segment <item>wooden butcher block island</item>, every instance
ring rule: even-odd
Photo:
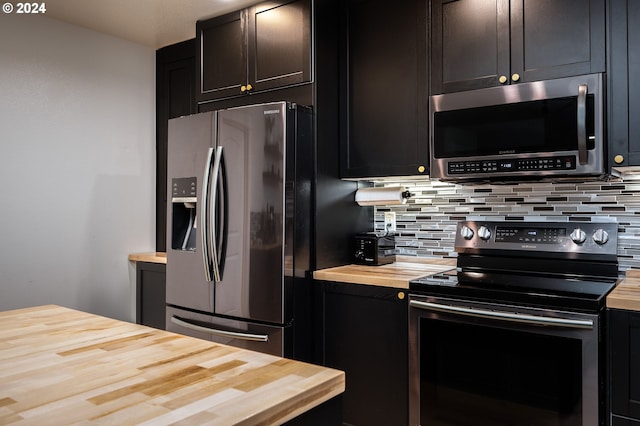
[[[52,305],[0,312],[0,424],[144,424],[154,425],[173,424],[254,425],[281,424],[341,394],[345,388],[344,373],[340,371],[227,346]]]

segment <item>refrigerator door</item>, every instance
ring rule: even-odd
[[[206,280],[201,230],[203,178],[208,167],[207,162],[213,139],[214,113],[205,113],[172,119],[168,124],[168,153],[167,176],[168,180],[167,235],[167,284],[166,297],[167,303],[209,312],[213,311],[213,283]]]
[[[287,104],[282,102],[221,110],[217,114],[217,148],[222,147],[225,174],[223,178],[227,203],[226,221],[226,255],[220,281],[215,284],[215,313],[230,316],[280,324],[284,324],[284,248],[285,184],[285,141]]]
[[[212,341],[223,344],[278,356],[285,356],[284,340],[285,327],[263,325],[245,321],[220,318],[210,315],[199,314],[167,306],[167,330],[181,334]]]

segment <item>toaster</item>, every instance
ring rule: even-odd
[[[366,233],[356,234],[354,238],[354,262],[358,264],[371,265],[382,265],[395,262],[396,258],[395,235],[390,233],[383,232],[383,233],[370,232]]]

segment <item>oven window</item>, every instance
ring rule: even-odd
[[[472,157],[482,155],[492,155],[568,151],[577,150],[577,97],[567,97],[456,110],[435,112],[434,117],[434,157],[439,158]],[[588,149],[594,149],[594,95],[587,95],[587,120],[586,127]]]
[[[421,425],[442,425],[471,426],[530,425],[561,426],[581,425],[582,360],[580,340],[477,325],[422,318],[420,322],[420,405]]]

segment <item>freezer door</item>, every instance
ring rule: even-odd
[[[283,309],[284,277],[285,161],[287,148],[285,144],[287,104],[283,102],[236,108],[218,111],[217,122],[217,146],[222,148],[225,173],[224,177],[227,205],[226,244],[226,253],[221,281],[215,284],[215,313],[225,315],[282,324],[286,322]]]
[[[173,307],[167,307],[167,329],[172,332],[212,341],[223,344],[278,356],[285,356],[284,343],[285,327],[269,326],[242,321],[233,320],[181,310]]]
[[[168,143],[167,176],[168,180],[167,197],[167,283],[166,298],[168,303],[209,312],[213,312],[213,283],[206,280],[202,245],[201,222],[203,179],[207,164],[208,154],[213,142],[214,113],[206,113],[171,119],[168,124]],[[190,229],[191,234],[187,236],[185,229]]]

